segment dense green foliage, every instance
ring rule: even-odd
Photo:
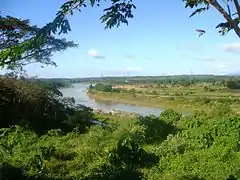
[[[212,179],[240,179],[240,150],[239,146],[240,138],[240,116],[231,111],[227,103],[220,103],[213,105],[209,111],[197,111],[190,115],[184,116],[170,109],[163,112],[159,117],[116,114],[94,114],[91,109],[75,105],[73,99],[64,99],[58,91],[53,80],[30,80],[2,77],[0,81],[0,120],[0,174],[3,179],[112,179]],[[92,87],[104,90],[112,89],[110,85],[98,84]],[[106,123],[111,126],[102,126],[91,123],[93,119]]]
[[[105,84],[101,83],[97,83],[94,87],[90,87],[90,90],[94,89],[100,91],[107,92],[111,92],[112,90],[112,86],[110,85]]]
[[[240,179],[240,150],[239,146],[240,138],[239,130],[240,126],[240,117],[232,112],[229,106],[211,106],[215,108],[207,112],[199,111],[195,112],[191,115],[184,116],[172,110],[165,110],[159,117],[151,116],[142,116],[118,114],[114,115],[108,114],[94,114],[91,109],[75,105],[73,100],[61,98],[61,94],[56,93],[57,89],[50,85],[52,81],[40,81],[24,80],[6,77],[1,77],[0,82],[0,112],[1,117],[0,142],[0,174],[2,179]],[[92,124],[92,119],[107,123],[108,127]],[[105,89],[101,83],[96,86]]]
[[[198,111],[188,116],[184,116],[172,110],[165,110],[159,117],[149,116],[144,117],[125,115],[94,114],[92,109],[75,104],[74,98],[63,98],[58,88],[65,86],[66,82],[60,81],[49,81],[12,77],[0,76],[0,179],[117,179],[240,179],[240,116],[232,111],[229,105],[240,99],[232,99],[226,100],[218,99],[219,103],[212,104],[213,109],[208,112]],[[71,30],[66,16],[88,5],[86,0],[68,0],[61,7],[53,21],[40,28],[30,25],[29,21],[8,16],[4,17],[0,16],[0,32],[1,36],[0,67],[6,67],[12,70],[34,62],[50,65],[56,65],[50,58],[53,52],[64,50],[69,47],[75,47],[76,45],[63,39],[57,39],[52,35],[66,33]],[[216,0],[184,0],[186,7],[194,8],[203,5],[203,7],[195,11],[193,15],[208,9],[210,4],[216,8],[224,17],[228,21],[217,25],[223,35],[233,29],[240,37],[239,22],[240,9],[238,1],[227,1],[228,13],[224,10]],[[146,78],[135,79],[129,82],[133,84],[145,81],[151,88],[153,83],[158,84],[159,88],[169,86],[181,86],[188,87],[194,84],[206,82],[212,85],[224,86],[230,89],[239,89],[239,80],[226,78],[220,80],[216,77],[198,80],[190,76],[190,78],[172,79],[172,77],[159,79],[150,78],[153,82]],[[132,1],[118,0],[111,0],[109,8],[104,9],[105,14],[101,17],[101,21],[106,23],[106,28],[118,27],[122,23],[128,24],[128,19],[133,17],[132,10],[136,8]],[[125,90],[111,87],[116,82],[109,78],[108,85],[100,83],[89,89],[106,92],[127,92],[134,96],[144,93],[135,89]],[[97,120],[108,123],[109,127],[94,125],[92,120]],[[90,6],[100,5],[101,0],[90,0]],[[229,3],[234,3],[237,13],[231,13]],[[216,90],[204,85],[204,91],[209,93]],[[156,96],[160,93],[155,90],[144,94]],[[203,104],[208,104],[210,99],[200,98]],[[118,83],[125,83],[125,79],[121,78]],[[182,96],[179,92],[176,96]]]
[[[49,130],[57,128],[63,128],[67,131],[75,127],[77,123],[84,122],[92,116],[82,116],[81,112],[87,112],[91,115],[92,114],[91,110],[85,107],[81,107],[74,104],[74,99],[68,98],[63,98],[61,92],[57,89],[59,84],[55,85],[55,83],[49,83],[45,81],[37,81],[33,82],[30,80],[24,80],[4,77],[0,79],[0,128],[9,127],[9,125],[22,124],[27,126],[31,128],[40,133],[43,133]],[[75,122],[71,119],[74,117],[79,119],[79,122]],[[82,127],[84,130],[85,126]]]
[[[53,53],[55,52],[64,50],[70,47],[77,47],[72,41],[67,41],[64,39],[58,39],[53,36],[48,34],[48,35],[40,37],[39,33],[41,29],[37,27],[30,24],[29,20],[23,20],[9,16],[4,17],[0,15],[0,37],[1,35],[0,42],[0,67],[9,69],[14,70],[22,70],[22,66],[32,63],[39,63],[42,65],[55,65],[57,64],[50,59]]]
[[[107,128],[99,126],[91,126],[86,132],[81,134],[77,131],[73,131],[66,134],[59,130],[51,130],[39,137],[33,130],[19,126],[14,126],[10,128],[1,129],[0,146],[1,170],[2,176],[7,179],[13,179],[22,177],[22,179],[30,178],[41,179],[240,179],[240,150],[239,146],[240,136],[239,132],[240,124],[240,117],[236,115],[226,107],[217,107],[210,112],[196,112],[189,116],[184,117],[172,110],[165,111],[158,117],[150,116],[144,117],[101,114],[94,114],[95,118],[103,119],[112,126]]]
[[[240,79],[236,79],[238,80],[230,80],[226,82],[226,86],[230,89],[240,89]]]

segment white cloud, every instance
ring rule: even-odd
[[[196,58],[199,60],[212,70],[214,72],[219,72],[225,74],[232,72],[239,71],[240,61],[237,59],[229,59],[213,58]]]
[[[101,55],[99,51],[95,49],[90,49],[88,52],[88,54],[89,56],[94,58],[97,59],[105,59],[105,56]]]
[[[236,53],[240,53],[240,43],[232,43],[230,44],[224,44],[221,46],[222,50],[226,51],[227,52]]]

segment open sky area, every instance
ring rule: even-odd
[[[26,69],[29,75],[41,77],[81,77],[102,76],[143,75],[197,74],[226,74],[240,72],[240,45],[239,38],[232,32],[225,36],[220,36],[214,27],[224,19],[214,9],[193,18],[188,18],[192,11],[189,9],[185,9],[182,0],[147,0],[134,0],[137,8],[134,12],[134,19],[130,20],[128,26],[124,25],[110,30],[104,30],[104,26],[99,19],[103,13],[103,9],[107,7],[107,3],[103,3],[101,7],[92,8],[90,7],[86,8],[81,12],[75,12],[74,16],[69,16],[72,31],[69,34],[62,36],[79,44],[78,48],[69,49],[65,51],[54,54],[52,58],[58,65],[58,67],[48,67],[42,68],[37,64],[29,65]],[[0,10],[1,14],[15,16],[24,19],[30,19],[31,23],[41,27],[52,20],[64,0],[1,0],[1,6]],[[206,35],[199,37],[195,29],[203,29],[207,30]]]

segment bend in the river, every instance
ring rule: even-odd
[[[89,87],[89,84],[83,83],[76,83],[78,84],[73,84],[73,86],[69,88],[62,88],[60,89],[63,94],[64,97],[74,97],[76,102],[76,103],[85,105],[94,109],[101,109],[104,111],[118,110],[121,111],[131,113],[136,113],[144,115],[148,115],[150,114],[158,116],[158,115],[164,110],[160,108],[146,107],[133,105],[120,103],[117,103],[98,101],[89,97],[87,94],[87,87]]]

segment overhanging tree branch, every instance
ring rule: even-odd
[[[49,64],[56,65],[51,59],[52,54],[57,51],[61,51],[66,49],[70,47],[74,47],[78,46],[71,41],[66,41],[66,39],[58,39],[53,36],[49,34],[41,35],[41,29],[34,26],[30,25],[28,20],[21,20],[13,17],[7,16],[6,17],[0,16],[0,34],[2,34],[0,45],[0,67],[9,69],[13,69],[15,65],[18,66],[25,63],[32,62],[34,62],[51,65]],[[21,64],[20,62],[25,62]]]
[[[234,0],[234,2],[239,18],[240,16],[240,6],[238,0]]]
[[[231,17],[224,9],[217,1],[218,0],[204,0],[208,3],[215,7],[223,16],[227,21],[229,24],[234,30],[238,36],[239,38],[240,36],[240,27],[239,29],[238,25],[235,20],[234,21]]]

